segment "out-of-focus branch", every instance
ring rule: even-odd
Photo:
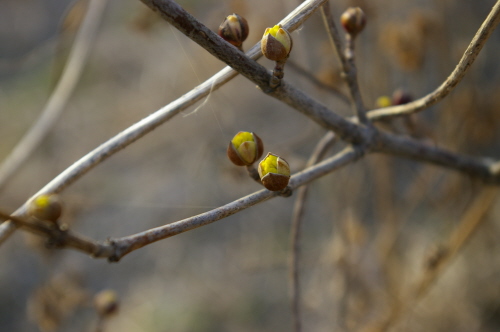
[[[63,72],[55,88],[41,113],[36,121],[33,125],[5,159],[0,166],[0,191],[10,178],[32,154],[34,150],[38,147],[59,118],[76,86],[80,78],[93,42],[97,33],[99,25],[107,3],[107,0],[93,0],[88,3],[87,12],[76,37]]]
[[[287,63],[287,67],[292,68],[296,72],[302,76],[307,79],[314,85],[318,88],[326,91],[330,92],[337,97],[343,102],[347,104],[351,101],[345,94],[338,89],[330,85],[326,84],[321,81],[308,71],[302,67],[302,66],[288,58]]]
[[[293,211],[290,235],[290,265],[289,269],[290,281],[290,292],[294,331],[298,332],[302,331],[302,325],[300,305],[301,299],[300,280],[299,276],[300,254],[300,238],[303,218],[303,214],[305,209],[305,199],[306,201],[309,185],[305,185],[296,190],[296,198]],[[306,165],[306,167],[310,167],[318,162],[332,146],[337,141],[334,133],[329,130],[317,144]]]
[[[366,109],[364,105],[359,87],[357,76],[357,68],[355,64],[354,49],[354,44],[355,40],[354,36],[348,33],[346,35],[346,40],[345,53],[343,50],[342,42],[331,12],[329,0],[321,8],[322,17],[330,40],[339,58],[342,69],[342,75],[347,83],[352,101],[352,105],[359,120],[363,124],[368,124],[368,119],[366,113]]]
[[[447,241],[437,247],[436,251],[426,259],[422,273],[417,281],[406,294],[404,294],[402,299],[394,300],[389,313],[387,317],[371,326],[367,331],[378,332],[389,331],[409,309],[413,308],[428,292],[445,270],[464,247],[485,220],[485,217],[495,200],[498,194],[498,188],[490,188],[484,189],[474,200],[469,207],[456,228],[450,235]]]
[[[238,75],[238,73],[231,68],[227,67],[194,89],[135,124],[125,130],[93,150],[76,162],[41,189],[21,207],[15,211],[14,215],[20,215],[24,214],[27,203],[33,198],[42,194],[55,193],[61,192],[65,188],[73,183],[93,168],[108,158],[126,147],[164,123],[185,109],[191,106]],[[284,27],[290,31],[294,31],[320,7],[325,0],[311,0],[303,3],[280,22]],[[15,231],[16,225],[8,221],[0,224],[0,245]],[[260,45],[259,41],[247,54],[249,58],[256,59],[261,56]],[[228,48],[234,50],[233,46]],[[225,43],[224,46],[229,47]]]
[[[19,217],[0,211],[0,220],[9,220],[17,226],[29,232],[43,236],[47,238],[51,246],[57,248],[61,248],[65,247],[75,249],[89,254],[94,257],[111,257],[114,253],[114,249],[112,245],[108,243],[101,244],[97,242],[87,239],[79,235],[75,235],[66,230],[56,227],[56,225],[50,222],[36,221],[29,221]]]
[[[274,197],[280,196],[281,192],[274,192],[264,189],[207,212],[162,226],[125,237],[109,240],[104,243],[95,242],[56,227],[51,227],[42,223],[32,223],[24,220],[20,217],[0,212],[0,219],[9,220],[17,226],[22,227],[32,232],[41,234],[47,237],[60,248],[68,247],[87,253],[96,258],[106,258],[110,261],[117,261],[129,253],[150,244],[217,221],[232,215],[250,207]],[[360,148],[353,148],[349,147],[332,157],[314,166],[308,168],[291,177],[289,186],[292,190],[315,180],[340,168],[356,161],[363,156],[365,151]]]
[[[406,115],[418,112],[427,108],[435,104],[448,95],[463,78],[469,68],[473,63],[486,42],[500,21],[500,1],[497,2],[473,38],[456,67],[450,75],[437,89],[425,96],[407,104],[371,110],[367,113],[370,120],[377,120]]]

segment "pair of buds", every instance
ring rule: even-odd
[[[264,56],[273,61],[277,61],[275,67],[272,73],[273,75],[270,82],[270,87],[273,88],[277,87],[284,75],[283,71],[285,63],[289,56],[293,45],[292,39],[289,32],[280,25],[276,25],[272,28],[267,28],[265,31],[261,41],[261,49]],[[249,31],[249,27],[247,22],[244,18],[237,14],[233,14],[226,17],[219,27],[219,35],[228,42],[241,50],[243,41],[247,38]]]
[[[227,151],[228,158],[237,166],[252,166],[263,154],[263,142],[255,133],[249,132],[238,132],[230,142]],[[261,182],[267,190],[276,191],[281,191],[287,187],[290,177],[290,168],[288,163],[283,158],[269,152],[264,159],[258,164],[258,172]]]
[[[261,49],[264,55],[269,59],[275,61],[282,61],[287,59],[292,48],[293,43],[290,35],[288,31],[279,25],[276,25],[272,28],[267,28],[264,33],[261,43]],[[226,17],[219,27],[218,34],[225,40],[241,50],[242,45],[248,36],[249,32],[249,26],[247,20],[238,14],[233,14]]]

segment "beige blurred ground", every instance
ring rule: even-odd
[[[49,252],[38,241],[19,232],[0,248],[0,331],[90,331],[96,319],[90,304],[91,295],[107,287],[117,291],[121,299],[120,312],[108,323],[106,331],[291,331],[287,278],[289,229],[293,197],[274,199],[216,223],[151,245],[131,254],[115,265],[71,251]],[[324,178],[310,188],[303,234],[303,253],[304,331],[359,331],[383,320],[398,293],[406,291],[423,271],[425,258],[447,238],[481,190],[483,185],[450,171],[377,154]],[[255,131],[264,140],[265,150],[282,155],[290,164],[293,172],[301,170],[324,131],[289,107],[263,95],[246,79],[239,77],[213,94],[195,113],[192,107],[93,170],[61,195],[66,203],[65,219],[75,231],[99,240],[131,234],[206,211],[259,189],[243,170],[231,166],[225,155],[228,140],[239,130]],[[54,130],[0,194],[0,208],[11,212],[36,191],[92,148],[183,94],[223,68],[223,64],[168,25],[154,18],[138,0],[112,1],[80,84]],[[357,44],[360,83],[366,104],[374,108],[376,98],[403,87],[417,97],[434,90],[451,71],[495,1],[377,1],[336,1],[331,4],[337,17],[348,5],[361,5],[368,15],[368,25]],[[62,20],[66,2],[33,0],[26,2],[4,1],[0,6],[0,158],[4,158],[34,120],[46,101],[72,38],[71,28],[60,36],[54,30]],[[423,300],[403,315],[393,331],[500,331],[499,203],[494,199],[481,227]],[[417,117],[418,133],[441,146],[472,155],[500,158],[500,87],[500,33],[496,30],[462,83],[447,99]],[[231,1],[178,1],[214,31],[227,13],[237,12],[250,22],[250,35],[244,47],[256,44],[265,28],[277,22],[297,5],[298,1],[235,0]],[[320,14],[315,14],[294,36],[292,59],[332,86],[339,84],[338,66],[323,29]],[[287,67],[285,77],[343,115],[350,109],[330,93],[318,89]],[[404,132],[404,126],[397,121],[391,129]],[[259,60],[265,67],[273,66],[266,60]]]

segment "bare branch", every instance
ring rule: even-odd
[[[435,104],[448,95],[463,78],[469,68],[475,60],[484,45],[500,21],[500,1],[497,2],[475,35],[456,67],[450,75],[436,90],[421,98],[407,104],[371,110],[368,114],[369,120],[375,120],[411,114],[425,109]]]
[[[89,2],[87,12],[76,37],[63,72],[55,88],[41,113],[35,123],[18,143],[13,150],[0,165],[0,190],[25,161],[31,156],[33,152],[40,144],[56,122],[64,109],[79,80],[88,56],[91,46],[97,34],[98,28],[107,3],[107,1],[101,0],[94,0]]]
[[[307,79],[318,88],[326,91],[330,92],[340,99],[343,103],[349,103],[350,99],[342,92],[338,89],[321,81],[297,63],[289,59],[286,62],[288,67],[292,69],[302,76]]]
[[[425,267],[416,282],[402,298],[393,302],[389,313],[385,318],[371,326],[370,331],[377,332],[389,331],[394,324],[423,298],[453,260],[460,252],[471,238],[479,227],[485,221],[485,217],[495,200],[498,194],[498,188],[490,188],[483,189],[470,205],[458,225],[449,237],[446,242],[438,246],[436,251],[425,260]]]
[[[498,162],[485,158],[476,158],[451,152],[445,149],[435,146],[410,138],[381,132],[377,132],[377,139],[378,143],[375,144],[374,151],[378,152],[382,152],[423,162],[427,162],[448,168],[457,170],[469,176],[479,178],[487,183],[500,185],[500,172],[495,171],[495,166]]]
[[[7,220],[32,232],[46,236],[60,248],[69,247],[87,253],[96,258],[106,258],[113,262],[119,260],[128,253],[160,240],[206,225],[227,217],[271,198],[281,196],[281,192],[274,192],[264,189],[207,212],[165,225],[125,237],[111,240],[101,244],[73,234],[68,231],[38,223],[32,223],[25,221],[20,217],[0,212],[0,219]],[[312,167],[307,168],[291,177],[289,185],[291,190],[308,183],[351,163],[356,161],[363,156],[365,150],[358,148],[352,148],[348,147],[336,155]]]
[[[112,241],[117,250],[114,259],[118,260],[132,251],[157,241],[200,227],[214,222],[227,217],[256,204],[280,195],[280,192],[273,192],[266,190],[262,190],[207,212],[179,221],[163,226],[148,230],[137,234]],[[354,148],[348,147],[336,155],[312,167],[306,169],[292,176],[289,183],[289,188],[294,189],[319,178],[340,168],[357,160],[363,156],[364,150],[360,148]]]
[[[164,123],[185,109],[191,106],[235,77],[239,73],[228,67],[226,67],[208,80],[184,95],[154,113],[128,128],[90,152],[72,165],[41,189],[21,207],[15,211],[14,215],[22,215],[28,202],[35,197],[42,194],[55,193],[59,193],[84,175],[94,167],[121,150]],[[290,31],[294,31],[309,17],[318,9],[325,0],[313,0],[304,2],[279,23]],[[8,221],[0,224],[0,244],[4,242],[15,230],[15,224]],[[247,53],[250,58],[256,59],[261,56],[259,42]],[[234,51],[236,50],[226,43],[222,45]]]
[[[100,244],[81,236],[72,234],[68,231],[56,226],[53,222],[33,221],[28,221],[16,216],[0,211],[0,219],[5,220],[9,220],[18,226],[32,233],[47,237],[51,246],[57,248],[67,247],[87,253],[96,258],[109,257],[113,255],[114,249],[110,243]]]
[[[300,281],[299,275],[300,255],[300,239],[303,217],[308,190],[309,185],[304,185],[298,189],[293,211],[290,235],[291,240],[289,277],[290,275],[290,292],[293,320],[294,332],[300,332],[302,329],[300,304],[301,300]],[[328,150],[336,142],[336,138],[333,132],[329,131],[324,136],[317,144],[306,165],[307,168],[315,164],[322,159],[324,155]]]
[[[322,17],[330,40],[339,58],[342,68],[342,74],[348,86],[352,102],[352,105],[359,120],[363,124],[368,124],[369,122],[366,113],[366,109],[363,102],[359,87],[357,76],[357,68],[355,64],[354,47],[355,38],[347,32],[346,37],[345,53],[343,50],[341,39],[332,15],[329,0],[321,8]]]

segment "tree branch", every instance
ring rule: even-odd
[[[9,220],[13,223],[32,232],[46,236],[59,248],[69,247],[89,254],[95,258],[107,258],[112,262],[116,262],[129,253],[150,244],[211,223],[227,217],[271,198],[280,196],[281,192],[274,192],[264,189],[207,212],[178,221],[132,235],[116,239],[109,240],[104,243],[95,242],[56,227],[52,227],[43,223],[32,223],[24,220],[20,217],[0,212],[0,219]],[[356,161],[363,156],[365,151],[360,148],[354,148],[348,147],[336,155],[312,167],[307,168],[291,177],[289,184],[290,189],[294,189],[317,179],[340,168]]]
[[[75,88],[78,82],[88,57],[89,52],[94,39],[97,34],[98,28],[107,3],[107,1],[101,0],[94,0],[89,2],[87,12],[76,37],[65,67],[63,72],[54,90],[37,120],[0,165],[0,191],[10,178],[19,168],[32,154],[34,150],[38,147],[59,118]]]
[[[369,119],[376,120],[406,115],[418,112],[427,108],[437,103],[449,94],[463,78],[469,68],[473,63],[486,42],[500,21],[500,1],[497,2],[477,32],[457,65],[450,75],[437,89],[425,96],[412,102],[402,105],[371,110],[368,114]]]
[[[290,237],[290,265],[289,269],[291,305],[292,309],[294,331],[299,332],[302,330],[301,311],[300,307],[301,297],[299,272],[300,260],[300,238],[302,226],[303,216],[305,208],[305,201],[307,197],[309,185],[304,185],[297,190],[296,198],[293,210]],[[336,141],[336,136],[332,131],[328,131],[317,144],[306,165],[307,168],[319,162]]]
[[[227,67],[203,83],[186,94],[128,128],[87,154],[64,171],[42,188],[13,214],[21,217],[25,212],[25,208],[32,199],[42,194],[59,193],[84,175],[93,168],[108,158],[126,147],[164,123],[185,109],[191,106],[238,75],[238,73],[229,67]],[[325,0],[311,0],[303,3],[280,22],[284,27],[290,31],[294,31],[309,17],[318,9]],[[0,225],[0,245],[15,231],[16,224],[6,221]],[[256,59],[261,56],[260,45],[260,40],[247,54],[249,58]],[[234,47],[223,44],[224,47],[234,50]]]
[[[354,46],[355,38],[348,33],[346,35],[346,42],[345,53],[343,50],[342,42],[331,12],[329,0],[320,8],[327,33],[340,61],[342,69],[342,75],[349,89],[353,107],[354,107],[356,116],[362,124],[368,124],[369,122],[366,113],[366,109],[364,105],[359,87],[357,76],[357,69],[354,56]]]

